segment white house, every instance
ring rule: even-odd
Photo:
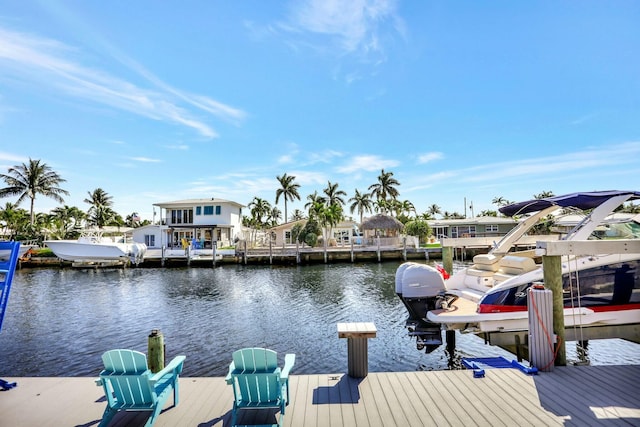
[[[244,205],[224,199],[211,198],[209,199],[189,199],[153,204],[160,209],[160,224],[146,226],[135,229],[133,233],[134,241],[144,243],[150,248],[173,247],[189,244],[196,248],[211,248],[213,243],[220,247],[231,246],[236,238],[242,238],[242,209]]]
[[[362,244],[362,237],[355,221],[348,219],[350,220],[344,220],[332,228],[332,236],[329,241],[329,245],[345,245],[349,244],[353,241],[354,244]],[[272,236],[272,241],[274,245],[283,247],[287,245],[295,245],[295,241],[292,237],[292,228],[297,224],[303,225],[308,221],[305,219],[296,221],[289,222],[273,227],[269,230]]]

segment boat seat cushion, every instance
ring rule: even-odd
[[[469,267],[468,269],[467,267],[466,273],[468,276],[489,277],[493,275],[495,271],[478,269],[478,268]]]
[[[498,271],[499,267],[499,262],[501,258],[495,255],[491,254],[481,254],[474,256],[473,261],[474,265],[473,266],[474,269],[493,272]]]
[[[503,257],[499,264],[500,266],[500,272],[502,273],[514,275],[525,273],[533,270],[537,268],[537,266],[532,258],[516,256],[509,255],[504,257]]]

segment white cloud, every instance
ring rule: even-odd
[[[444,156],[442,152],[428,152],[430,153],[425,153],[418,155],[418,159],[417,160],[419,164],[424,164],[433,161],[442,159]]]
[[[247,115],[241,110],[231,107],[202,95],[194,95],[178,90],[163,82],[137,63],[121,54],[116,55],[119,60],[140,74],[160,90],[141,87],[101,70],[84,66],[75,58],[81,54],[70,47],[53,40],[0,28],[0,73],[22,80],[35,87],[44,87],[67,96],[80,98],[153,119],[182,125],[195,130],[204,137],[214,138],[219,135],[210,125],[196,118],[188,108],[193,107],[217,117],[237,123]]]
[[[349,163],[336,168],[338,172],[347,174],[362,170],[370,172],[387,168],[391,168],[399,166],[400,162],[395,160],[382,158],[376,155],[362,155],[353,157]]]
[[[130,157],[130,160],[146,163],[159,163],[163,161],[159,159],[158,159],[143,157]]]
[[[292,26],[296,29],[335,38],[342,50],[349,53],[355,51],[368,52],[381,50],[378,33],[380,23],[388,19],[395,21],[400,20],[395,14],[396,0],[352,0],[347,2],[339,0],[307,0],[292,3],[294,8],[291,14]]]

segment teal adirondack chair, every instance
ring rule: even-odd
[[[148,427],[152,426],[162,409],[172,390],[173,392],[174,406],[178,406],[179,398],[178,378],[183,368],[185,356],[177,356],[162,370],[154,375],[148,368],[146,355],[137,351],[122,349],[106,351],[102,356],[105,368],[100,374],[97,384],[103,386],[107,401],[107,405],[99,426],[103,427],[107,426],[118,411],[149,411],[151,414],[145,426]]]
[[[279,408],[280,414],[278,425],[281,425],[286,406],[289,402],[288,376],[295,362],[295,354],[286,354],[284,366],[281,370],[277,365],[277,353],[272,350],[261,348],[246,348],[238,350],[233,353],[228,373],[225,379],[227,383],[233,386],[234,396],[234,401],[232,413],[232,426],[236,426],[238,410],[250,408],[256,409],[269,408]]]

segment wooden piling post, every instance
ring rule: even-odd
[[[407,261],[407,238],[405,235],[403,238],[403,261]]]
[[[561,256],[546,256],[542,256],[543,268],[543,278],[545,286],[553,292],[553,324],[554,332],[557,337],[556,344],[557,354],[555,360],[555,366],[566,366],[566,351],[564,335],[565,330],[564,321],[564,310],[562,280]]]
[[[164,339],[163,335],[160,330],[154,329],[148,337],[148,365],[150,370],[154,373],[161,371],[165,366],[165,350]]]
[[[453,272],[453,248],[451,247],[446,246],[442,246],[442,252],[443,268],[451,275]]]

